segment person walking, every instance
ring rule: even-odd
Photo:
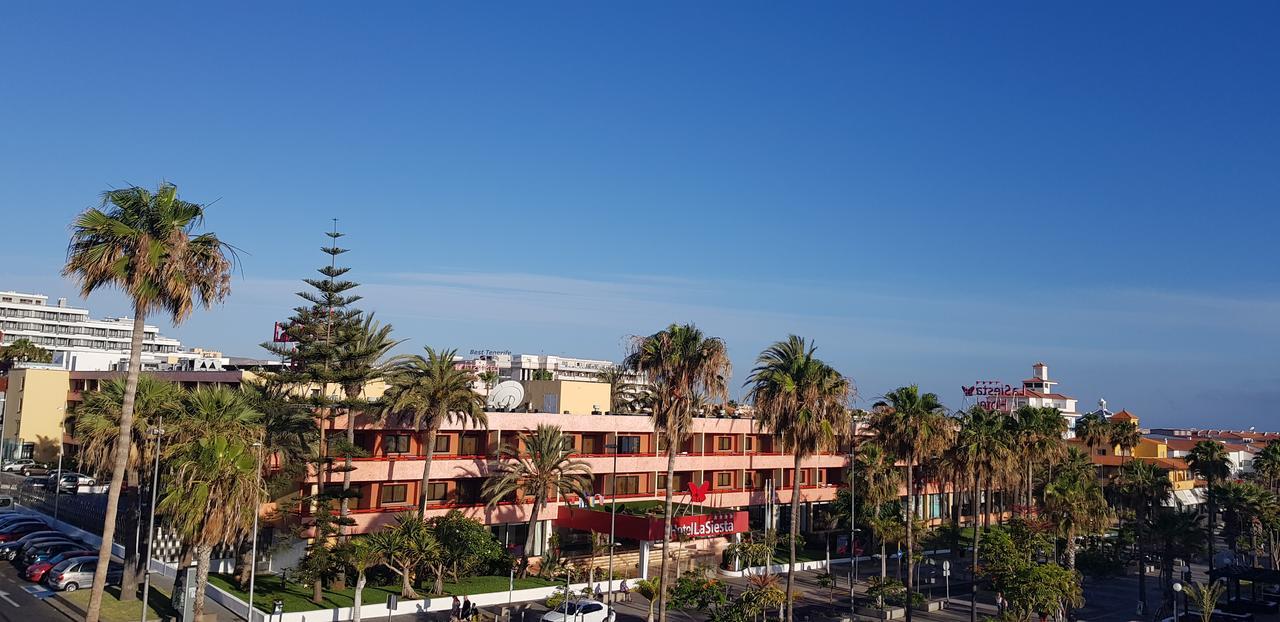
[[[452,600],[450,614],[450,620],[455,621],[459,620],[461,616],[461,603],[457,595],[453,595]]]

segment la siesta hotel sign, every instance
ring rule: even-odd
[[[728,512],[724,513],[678,517],[672,521],[672,528],[682,536],[694,538],[723,536],[747,531],[747,512]]]
[[[975,405],[991,410],[1003,411],[1007,412],[1012,410],[1012,398],[1017,395],[1017,389],[998,380],[980,380],[969,386],[962,386],[962,391],[965,397],[975,399]]]

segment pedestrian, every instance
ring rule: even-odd
[[[596,601],[603,601],[604,595],[602,588],[600,583],[596,583],[594,592]]]
[[[621,582],[619,588],[620,595],[624,603],[625,602],[629,602],[630,590],[626,579],[624,578]]]
[[[473,606],[468,596],[464,596],[461,613],[461,619],[466,620],[470,620],[473,613]]]
[[[452,600],[450,613],[451,615],[450,619],[454,621],[459,620],[461,612],[461,603],[457,595],[453,595]]]

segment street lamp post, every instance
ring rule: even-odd
[[[162,427],[164,417],[159,417],[157,425],[148,428],[147,435],[154,437],[153,446],[154,459],[153,464],[153,476],[151,482],[151,500],[150,504],[146,555],[144,562],[144,582],[141,607],[141,621],[146,622],[150,582],[150,567],[152,558],[155,535],[154,521],[158,486],[159,465],[160,461],[161,442],[164,431]]]
[[[54,520],[58,520],[59,510],[59,504],[60,492],[62,485],[62,477],[63,453],[60,447],[58,455],[58,462],[54,484],[55,488],[54,512],[53,516]]]
[[[856,598],[855,585],[857,578],[856,531],[856,484],[855,480],[856,468],[856,454],[857,420],[855,415],[851,420],[851,428],[849,462],[850,520],[850,530],[848,547],[850,559],[850,578],[849,582],[850,598],[850,620],[856,620]]]
[[[614,443],[605,445],[606,449],[611,449],[613,454],[613,467],[611,477],[611,493],[610,526],[608,567],[608,583],[609,587],[607,600],[610,605],[614,604],[613,574],[614,566],[614,550],[616,546],[615,536],[616,520],[617,480],[618,434],[615,430]]]
[[[255,507],[254,507],[251,550],[251,557],[249,563],[249,576],[248,603],[246,615],[247,622],[251,622],[254,609],[253,600],[254,596],[257,561],[257,550],[260,508],[256,504],[257,496],[255,493]],[[255,490],[260,490],[259,485],[261,480],[263,444],[256,441],[253,445],[256,453]]]
[[[1181,582],[1174,582],[1172,586],[1174,593],[1173,601],[1174,611],[1174,622],[1181,622],[1178,607],[1178,595],[1183,591],[1183,586]]]

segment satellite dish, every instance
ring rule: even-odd
[[[523,385],[517,381],[505,381],[496,385],[490,392],[487,399],[487,406],[492,409],[503,411],[509,410],[521,404],[524,398],[525,393]]]

